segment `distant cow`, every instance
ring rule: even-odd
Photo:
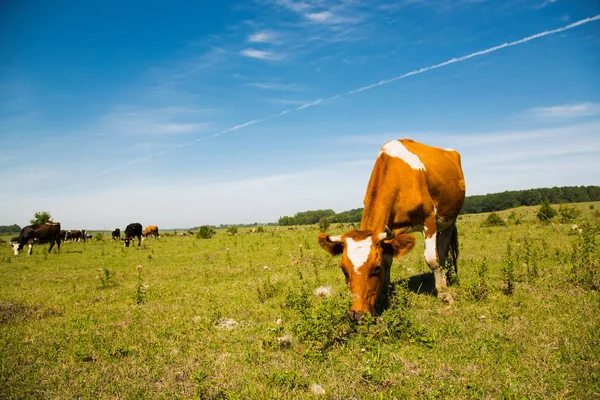
[[[115,240],[120,240],[121,234],[120,230],[121,229],[117,228],[113,231],[112,232],[112,239]]]
[[[60,230],[59,237],[60,235],[60,239],[62,242],[66,241],[67,235],[67,231],[65,230]]]
[[[149,236],[153,236],[158,239],[159,237],[158,227],[156,226],[151,226],[153,225],[149,226],[144,230],[143,235],[144,239],[145,238]]]
[[[43,224],[36,224],[24,227],[21,231],[17,241],[13,246],[14,255],[18,255],[26,244],[29,246],[28,255],[32,255],[32,248],[34,242],[41,244],[50,243],[49,254],[56,243],[58,249],[60,252],[60,223],[45,223]]]
[[[77,242],[81,240],[86,241],[86,231],[84,230],[71,230],[67,233],[66,238],[67,240],[71,240],[72,241]]]
[[[136,236],[138,239],[138,246],[142,245],[141,244],[142,229],[142,225],[139,223],[132,223],[128,225],[127,226],[125,230],[125,236],[122,240],[124,241],[125,247],[129,247],[130,241],[132,241]]]

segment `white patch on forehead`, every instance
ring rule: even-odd
[[[402,160],[408,164],[412,168],[416,170],[425,170],[425,167],[417,155],[411,152],[398,140],[394,140],[387,143],[382,147],[380,154],[384,153],[392,157],[398,158]]]
[[[19,245],[20,244],[16,243],[14,244],[13,245],[13,251],[15,256],[19,254],[19,250],[18,249]]]
[[[347,256],[353,264],[354,269],[357,274],[360,274],[359,270],[364,264],[367,260],[370,253],[372,243],[372,239],[373,238],[369,237],[365,239],[360,241],[355,241],[350,238],[346,238],[347,252]]]

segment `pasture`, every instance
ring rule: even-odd
[[[534,216],[537,207],[500,211],[508,226],[482,227],[487,214],[463,215],[458,222],[460,249],[458,280],[450,289],[455,301],[449,305],[431,294],[433,279],[423,258],[422,236],[418,233],[416,249],[393,264],[391,305],[380,317],[351,323],[346,315],[350,300],[338,262],[317,246],[317,226],[266,227],[263,233],[241,228],[235,237],[220,229],[212,239],[164,235],[128,249],[105,233],[86,243],[64,243],[59,254],[46,254],[47,246],[35,246],[33,255],[14,257],[8,245],[0,249],[0,398],[169,399],[181,398],[288,399],[324,397],[333,399],[370,398],[507,398],[600,398],[600,236],[600,202],[574,205],[583,212],[574,222],[543,224]],[[333,224],[328,233],[341,235],[351,227]],[[320,286],[330,292],[330,296],[314,294]],[[575,222],[583,231],[571,229]]]

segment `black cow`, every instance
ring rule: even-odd
[[[112,239],[115,240],[119,240],[121,236],[121,233],[119,228],[117,228],[113,231],[112,232]]]
[[[70,230],[67,235],[67,239],[72,241],[77,242],[81,240],[86,241],[86,231],[84,230]]]
[[[60,223],[45,223],[43,224],[36,224],[24,227],[21,231],[17,243],[13,244],[14,255],[18,255],[25,245],[29,245],[28,255],[32,255],[32,248],[34,242],[42,244],[45,243],[50,243],[49,253],[50,253],[55,243],[60,253],[60,235],[61,227]]]
[[[141,243],[142,229],[142,225],[139,223],[131,223],[126,227],[125,232],[125,236],[122,240],[124,241],[125,247],[129,247],[130,241],[132,241],[136,236],[138,239],[138,245],[139,247]]]
[[[63,242],[66,241],[67,237],[67,231],[65,230],[60,230],[59,236],[61,241]]]

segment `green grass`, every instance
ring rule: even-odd
[[[350,324],[346,313],[350,300],[337,259],[330,258],[317,244],[318,227],[268,228],[260,234],[241,228],[235,237],[220,229],[212,239],[163,235],[129,248],[110,240],[63,244],[61,254],[46,254],[47,246],[35,246],[33,256],[14,256],[7,245],[0,250],[0,398],[118,398],[163,399],[186,398],[282,399],[315,398],[310,386],[318,383],[325,391],[325,398],[449,398],[472,399],[600,398],[600,295],[594,283],[600,274],[599,231],[585,237],[572,230],[571,223],[542,224],[535,218],[536,207],[497,212],[507,222],[507,226],[483,227],[487,214],[461,216],[459,222],[460,247],[459,282],[450,288],[456,302],[444,304],[429,292],[433,282],[422,256],[422,237],[412,253],[395,262],[391,273],[395,288],[391,307],[375,320],[368,318],[359,324]],[[583,214],[574,222],[588,230],[598,226],[599,203],[576,204]],[[313,292],[320,286],[331,286],[332,296],[318,298]],[[351,228],[334,224],[328,232],[335,235]],[[507,278],[513,284],[513,294],[506,295]],[[509,262],[515,267],[510,277],[505,271]]]

